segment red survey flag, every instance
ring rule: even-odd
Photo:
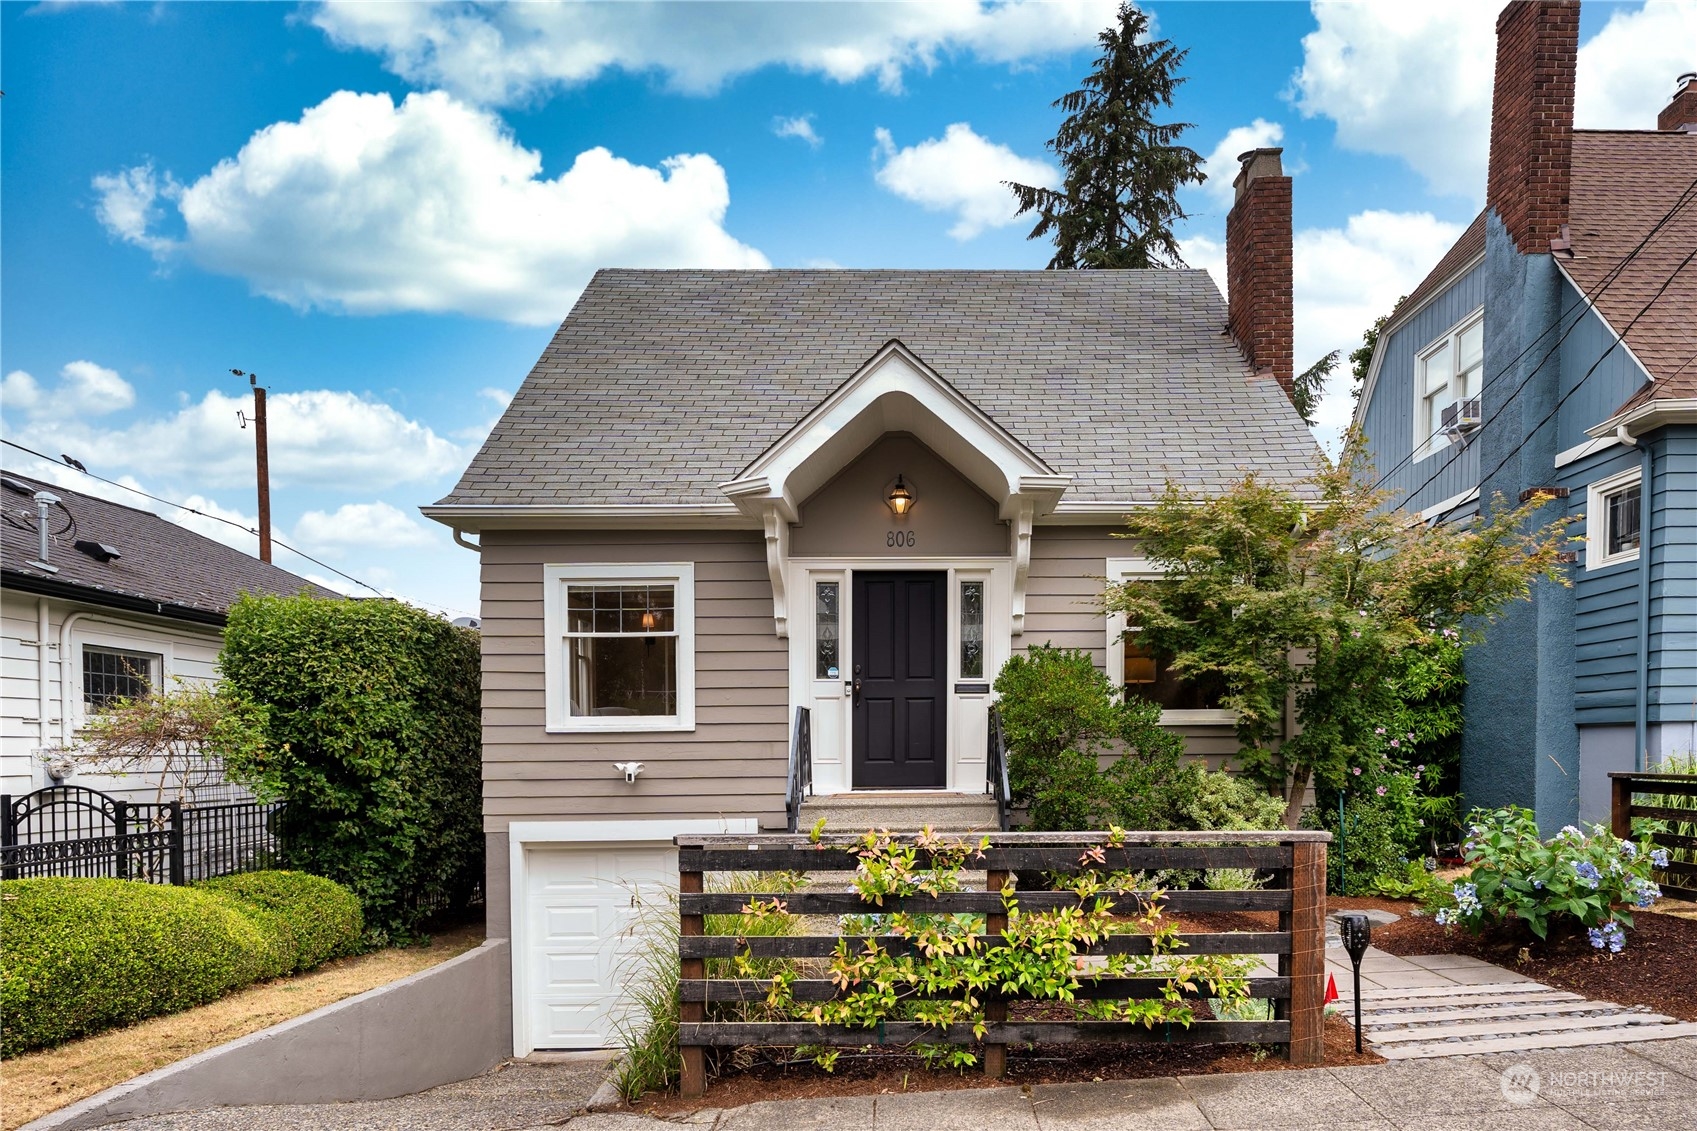
[[[1335,976],[1328,975],[1327,985],[1324,997],[1323,1004],[1328,1004],[1339,999],[1339,995],[1335,985]]]

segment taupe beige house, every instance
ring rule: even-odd
[[[606,1045],[620,1007],[618,966],[632,932],[634,893],[676,877],[670,839],[678,833],[781,830],[796,728],[810,737],[813,807],[852,800],[857,820],[924,794],[930,804],[983,805],[991,682],[1009,656],[1036,643],[1087,649],[1134,693],[1159,695],[1197,754],[1233,751],[1231,716],[1185,695],[1100,609],[1103,581],[1144,571],[1135,546],[1113,536],[1126,513],[1155,501],[1169,480],[1191,489],[1221,488],[1249,472],[1287,483],[1311,473],[1318,451],[1290,402],[1290,196],[1275,149],[1246,155],[1228,235],[1233,308],[1204,271],[602,271],[594,277],[454,490],[425,514],[475,538],[482,560],[485,803],[490,935],[512,935],[515,1050]]]

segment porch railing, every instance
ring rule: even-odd
[[[998,709],[992,706],[989,710],[988,719],[986,760],[988,789],[996,803],[999,828],[1004,833],[1010,830],[1011,794],[1009,782],[1006,741]]]
[[[1662,872],[1664,881],[1659,886],[1666,895],[1697,901],[1697,775],[1614,772],[1609,774],[1611,785],[1611,830],[1616,837],[1631,839],[1634,818],[1659,822],[1649,837],[1656,846],[1678,853],[1681,859],[1672,859]],[[1683,805],[1637,803],[1640,796],[1658,800],[1677,798],[1686,799]]]
[[[707,959],[818,959],[830,957],[842,943],[857,952],[872,943],[893,956],[912,951],[914,940],[900,936],[706,934],[707,915],[736,917],[759,902],[780,901],[787,913],[812,919],[898,912],[985,916],[985,932],[973,941],[984,950],[1006,946],[1007,908],[1002,891],[1014,872],[1076,873],[1085,867],[1150,873],[1165,869],[1246,868],[1271,871],[1269,887],[1246,891],[1178,890],[1111,893],[1129,914],[1156,900],[1171,912],[1276,911],[1277,931],[1188,933],[1177,936],[1181,954],[1276,955],[1277,975],[1249,979],[1248,996],[1274,1002],[1270,1020],[1203,1020],[1184,1025],[1086,1020],[1007,1020],[1009,1003],[1034,999],[993,990],[985,994],[984,1064],[987,1075],[1003,1075],[1007,1046],[1097,1041],[1176,1044],[1255,1043],[1283,1045],[1292,1063],[1315,1064],[1322,1060],[1327,832],[1252,832],[1125,833],[1123,847],[1108,846],[1105,833],[1005,833],[991,836],[989,849],[971,865],[986,868],[985,890],[885,897],[880,905],[863,900],[857,891],[705,891],[707,872],[852,872],[860,862],[854,837],[770,835],[679,838],[679,1041],[683,1061],[682,1093],[693,1098],[705,1093],[707,1048],[820,1045],[851,1047],[976,1040],[968,1024],[945,1028],[914,1021],[881,1021],[875,1028],[796,1021],[750,1022],[711,1019],[722,1004],[765,1001],[773,983],[768,979],[707,976]],[[1080,978],[1079,998],[1106,1000],[1159,998],[1169,985],[1165,977],[1100,977]],[[797,976],[787,986],[796,1003],[833,1000],[847,992],[832,979]],[[1078,893],[1046,888],[1018,892],[1018,905],[1029,912],[1078,906]],[[1110,935],[1080,954],[1153,954],[1150,936],[1130,933]],[[1207,985],[1200,982],[1182,996],[1207,997]],[[930,855],[921,849],[917,865],[924,867]]]
[[[808,707],[796,707],[787,768],[785,801],[788,831],[793,834],[799,831],[800,808],[804,799],[812,794],[813,785],[811,759],[811,713]]]

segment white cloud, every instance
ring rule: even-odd
[[[184,256],[209,271],[244,278],[256,292],[295,306],[371,314],[397,311],[456,312],[526,324],[551,324],[564,316],[594,269],[601,266],[759,268],[769,266],[763,254],[731,237],[722,226],[730,195],[723,168],[707,154],[673,156],[654,168],[633,164],[600,147],[585,151],[557,179],[541,179],[541,155],[521,147],[498,119],[439,92],[409,95],[398,108],[386,94],[363,95],[342,91],[305,112],[298,122],[279,122],[256,132],[239,153],[171,196],[185,233],[178,239],[154,233],[155,202],[168,197],[148,167],[97,178],[98,214],[113,234],[163,257]]]
[[[942,139],[931,139],[898,150],[888,129],[876,129],[877,152],[883,161],[875,173],[878,185],[931,211],[955,212],[956,221],[947,234],[957,240],[969,240],[987,228],[1006,226],[1016,221],[1016,201],[1004,181],[1049,186],[1058,179],[1055,170],[1043,161],[1020,156],[1006,146],[986,140],[965,123],[949,124]]]
[[[1011,1],[931,0],[927,3],[737,4],[649,3],[508,3],[380,4],[335,0],[315,8],[309,18],[339,46],[379,53],[386,68],[417,86],[442,87],[480,104],[513,104],[592,80],[609,70],[660,74],[675,90],[710,94],[730,78],[773,65],[846,83],[873,76],[885,90],[898,91],[906,68],[929,69],[946,54],[968,53],[985,62],[1016,64],[1090,46],[1115,17],[1116,0]]]
[[[1656,116],[1673,96],[1675,76],[1697,68],[1697,5],[1685,0],[1666,2],[1652,0],[1637,11],[1616,7],[1603,28],[1580,49],[1576,88],[1575,124],[1582,128],[1654,129]]]
[[[1274,146],[1282,140],[1284,131],[1281,124],[1256,118],[1251,124],[1234,128],[1228,131],[1221,141],[1205,159],[1206,180],[1202,188],[1222,211],[1229,211],[1234,201],[1234,181],[1240,167],[1238,155],[1254,149]]]
[[[1423,3],[1312,3],[1320,27],[1303,39],[1304,61],[1292,79],[1292,98],[1305,117],[1323,116],[1336,122],[1338,143],[1344,148],[1400,158],[1425,179],[1433,191],[1484,200],[1495,58],[1495,19],[1501,7],[1472,0],[1429,0]],[[1670,96],[1673,77],[1693,66],[1692,44],[1697,42],[1697,6],[1686,0],[1650,0],[1639,11],[1616,7],[1603,29],[1580,47],[1577,64],[1575,120],[1581,128],[1651,129]]]
[[[817,149],[823,144],[823,139],[816,131],[812,123],[814,115],[808,114],[791,117],[775,117],[772,128],[775,135],[781,138],[794,138],[804,141],[812,148]]]
[[[1319,27],[1303,38],[1304,60],[1292,80],[1295,105],[1306,117],[1323,116],[1336,122],[1338,144],[1345,148],[1401,158],[1426,180],[1433,191],[1482,199],[1495,49],[1494,25],[1498,7],[1473,0],[1430,0],[1417,4],[1312,3]]]
[[[438,540],[419,521],[386,502],[378,501],[369,503],[345,504],[332,513],[316,510],[304,513],[294,527],[294,541],[310,551],[320,549],[337,553],[350,548],[390,550],[431,546]]]
[[[247,533],[258,528],[258,514],[247,514],[236,508],[226,507],[203,495],[192,494],[180,502],[197,513],[154,504],[147,504],[169,520],[194,532],[253,556],[257,556],[259,550],[257,534]],[[130,477],[124,477],[127,482],[137,482]],[[244,529],[230,525],[233,521]]]
[[[115,371],[81,360],[65,366],[58,384],[44,389],[23,370],[6,376],[4,387],[8,432],[23,443],[51,454],[67,452],[104,474],[123,469],[214,487],[252,484],[254,472],[253,434],[238,423],[238,412],[252,416],[251,400],[214,390],[166,415],[146,416],[114,429],[97,426],[90,417],[133,403],[133,390]],[[463,448],[383,402],[345,391],[273,392],[268,398],[268,435],[272,485],[381,489],[403,483],[436,479],[462,467],[468,455]]]
[[[1192,235],[1180,239],[1180,255],[1188,267],[1207,270],[1223,296],[1227,291],[1227,276],[1225,266],[1225,246],[1223,242],[1201,235]]]
[[[27,371],[15,370],[0,381],[0,396],[7,408],[35,418],[57,419],[104,415],[131,407],[135,401],[134,388],[115,371],[85,360],[67,363],[61,370],[59,383],[47,390]]]

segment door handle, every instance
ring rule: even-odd
[[[853,704],[858,705],[861,699],[862,683],[860,675],[860,665],[856,665],[854,669],[854,678],[852,682]]]

